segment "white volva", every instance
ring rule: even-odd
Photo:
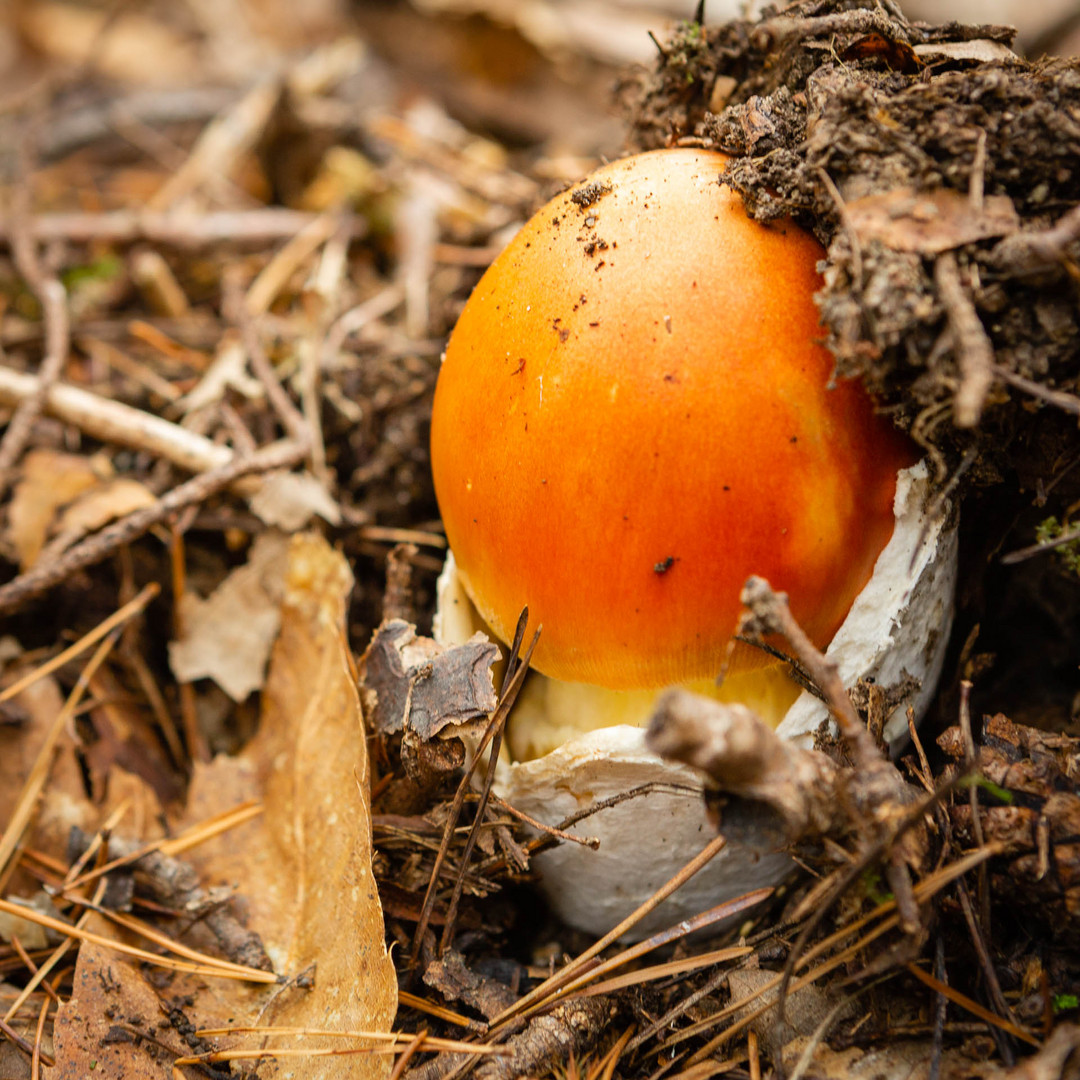
[[[704,810],[701,777],[690,768],[660,759],[645,748],[643,724],[648,720],[656,693],[621,696],[612,710],[609,691],[566,684],[553,688],[545,677],[533,671],[511,716],[511,724],[538,722],[563,741],[541,756],[516,762],[506,753],[496,772],[497,794],[534,818],[553,825],[598,802],[639,790],[638,794],[579,822],[571,831],[601,839],[598,851],[568,842],[536,858],[543,889],[554,911],[566,922],[598,935],[608,931],[688,862],[714,834]],[[886,688],[900,684],[905,673],[918,681],[918,688],[896,706],[886,725],[886,737],[896,746],[906,738],[908,708],[921,720],[939,678],[952,621],[957,558],[956,512],[946,505],[928,520],[929,476],[925,461],[900,472],[894,502],[896,522],[892,538],[879,557],[872,576],[826,652],[838,665],[846,687],[867,676]],[[746,892],[781,882],[794,866],[787,855],[771,850],[773,842],[762,820],[758,839],[752,821],[748,833],[751,847],[729,844],[713,861],[634,929],[642,937]],[[461,586],[451,554],[439,582],[435,637],[446,645],[462,642],[484,626]],[[821,700],[804,691],[779,720],[778,734],[807,743],[828,714]],[[508,746],[532,743],[511,731]],[[613,726],[596,726],[599,711]]]

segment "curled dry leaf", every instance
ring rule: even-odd
[[[206,883],[236,882],[244,898],[250,928],[259,934],[277,971],[290,978],[307,972],[314,986],[254,991],[230,984],[210,988],[218,997],[219,1022],[251,1022],[341,1029],[390,1031],[397,1000],[396,979],[384,942],[382,912],[372,871],[368,762],[358,694],[351,672],[344,633],[345,602],[353,582],[345,560],[320,538],[304,533],[290,543],[279,636],[271,658],[258,735],[238,758],[221,758],[196,770],[186,817],[195,822],[256,796],[265,806],[264,816],[191,854]],[[291,1076],[369,1080],[386,1076],[390,1066],[385,1056],[367,1055],[289,1059]],[[304,1039],[275,1038],[274,1045],[317,1047],[343,1044],[318,1038]]]
[[[170,664],[177,679],[186,682],[205,677],[213,678],[234,700],[241,701],[263,685],[267,661],[280,624],[281,585],[289,543],[280,533],[266,532],[255,541],[247,564],[237,569],[205,600],[186,592],[180,603],[181,635],[169,645]]]
[[[27,452],[22,464],[20,479],[15,487],[9,513],[8,539],[17,554],[21,570],[25,571],[34,564],[45,544],[60,509],[81,494],[94,488],[109,474],[108,465],[100,458],[88,458],[48,449],[39,449]]]
[[[77,496],[59,515],[54,530],[56,536],[50,541],[48,549],[50,555],[58,554],[89,533],[94,532],[111,522],[155,503],[157,498],[144,485],[133,479],[123,477],[107,481]]]

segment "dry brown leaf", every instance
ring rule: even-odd
[[[824,1040],[815,1040],[812,1047],[812,1063],[807,1074],[825,1080],[928,1080],[935,1048],[930,1040],[881,1039],[878,1045],[833,1051]],[[996,1060],[973,1060],[971,1048],[946,1046],[940,1057],[939,1080],[1057,1080],[1070,1075],[1068,1064],[1080,1046],[1080,1027],[1068,1023],[1059,1025],[1037,1053],[1008,1068]],[[785,1059],[792,1068],[803,1050],[811,1043],[803,1037],[789,1045]]]
[[[84,767],[93,800],[103,804],[122,773],[137,775],[149,786],[161,804],[168,804],[181,796],[181,783],[160,742],[149,712],[132,701],[121,683],[106,666],[96,672],[90,683],[90,688],[98,704],[90,710],[85,722],[78,727]],[[123,831],[131,832],[129,823]]]
[[[156,497],[142,484],[130,478],[118,478],[103,483],[79,495],[67,505],[59,515],[54,530],[56,537],[50,544],[50,550],[54,555],[90,532],[94,532],[110,522],[156,502]]]
[[[129,82],[161,85],[189,79],[196,63],[196,54],[190,42],[164,23],[136,11],[125,11],[111,19],[107,11],[66,3],[38,2],[19,8],[19,30],[36,48],[60,63],[77,64],[91,61],[95,69],[107,76]]]
[[[1002,43],[987,39],[975,39],[967,41],[922,43],[914,45],[914,52],[922,59],[928,62],[940,62],[943,58],[952,61],[965,60],[977,63],[1000,63],[1018,59],[1015,52]]]
[[[277,989],[260,1022],[321,1028],[390,1030],[396,1006],[396,978],[385,948],[382,913],[372,871],[368,765],[359,701],[344,640],[345,603],[353,582],[346,563],[323,539],[305,533],[291,541],[281,631],[271,659],[259,733],[242,755],[196,768],[187,816],[192,823],[253,796],[263,798],[263,817],[192,853],[207,883],[236,882],[247,906],[249,926],[259,933],[278,971],[288,976],[313,974],[313,989]],[[289,1060],[290,1075],[299,1077],[380,1079],[388,1074],[389,1062],[383,1057],[363,1055]],[[266,991],[251,991],[229,984],[210,988],[218,997],[221,1020],[254,1019],[267,1004]],[[329,1040],[274,1038],[277,1046],[329,1046]]]
[[[180,1005],[172,1000],[177,989],[172,986],[163,1000],[138,967],[101,946],[85,943],[79,948],[72,995],[57,1011],[54,1032],[54,1055],[57,1067],[43,1071],[50,1080],[158,1080],[169,1077],[174,1059],[192,1053],[182,1036],[170,1023],[173,1017],[180,1021],[181,1013],[170,1011]],[[109,933],[109,924],[103,920],[90,927],[96,933]]]
[[[250,501],[250,508],[264,523],[290,533],[303,528],[315,514],[332,524],[341,524],[340,509],[322,483],[310,473],[275,472],[266,476],[259,490]]]
[[[0,728],[0,829],[9,823],[34,764],[63,704],[63,698],[55,679],[46,677],[31,685],[13,700],[27,716],[26,724]],[[70,735],[62,732],[45,789],[44,800],[32,825],[32,845],[38,850],[58,858],[64,858],[69,827],[92,828],[96,823],[96,814],[86,798],[81,774]],[[5,680],[12,682],[27,672],[21,665],[15,665]],[[17,874],[10,885],[16,891],[20,884]]]
[[[27,452],[22,464],[20,479],[15,488],[10,508],[8,538],[18,555],[21,571],[31,567],[43,548],[59,509],[81,494],[97,486],[107,474],[107,466],[100,458],[88,458],[49,449],[40,449]]]
[[[944,188],[928,192],[916,192],[913,188],[901,187],[888,192],[866,196],[848,203],[846,209],[847,219],[861,241],[877,240],[892,250],[934,255],[988,238],[1009,235],[1019,229],[1019,217],[1009,196],[987,196],[980,204],[960,192]]]
[[[263,685],[268,657],[280,624],[280,601],[288,544],[287,538],[276,532],[266,532],[255,541],[246,564],[236,570],[205,600],[186,593],[180,603],[181,636],[169,644],[170,665],[178,680],[186,682],[205,677],[213,678],[235,701],[243,701],[249,694]]]

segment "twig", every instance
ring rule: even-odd
[[[234,275],[226,274],[225,286],[226,294],[226,308],[230,316],[235,319],[239,327],[243,344],[252,371],[264,387],[267,398],[289,436],[296,441],[306,441],[310,446],[311,432],[304,417],[282,386],[262,344],[254,318],[244,296],[240,291]]]
[[[136,91],[119,100],[96,101],[82,108],[74,107],[57,113],[40,139],[40,154],[44,161],[56,160],[79,148],[113,136],[119,126],[133,121],[153,129],[181,123],[204,123],[228,109],[240,96],[238,89],[221,87],[193,87],[182,89]]]
[[[978,213],[982,213],[985,201],[984,199],[987,137],[985,129],[979,129],[969,181],[969,198],[973,209]]]
[[[970,701],[970,693],[973,685],[970,680],[965,679],[960,682],[960,695],[958,718],[964,750],[964,773],[974,773],[978,766],[978,759],[971,722]],[[989,877],[984,865],[979,872],[979,894],[981,931],[989,937],[991,933],[991,919]],[[982,848],[985,843],[978,803],[978,788],[973,784],[969,789],[969,804],[971,815],[973,835],[978,848]]]
[[[0,588],[0,615],[17,609],[77,571],[101,561],[117,548],[138,538],[154,525],[187,506],[198,503],[228,486],[242,476],[294,466],[304,458],[308,448],[302,442],[277,443],[248,455],[238,455],[224,465],[196,477],[174,488],[153,505],[136,511],[71,548],[51,563],[36,566]]]
[[[717,702],[683,689],[666,690],[656,702],[646,733],[646,747],[662,756],[682,762],[709,775],[724,795],[768,807],[788,842],[844,831],[850,823],[848,808],[836,797],[837,785],[847,781],[831,758],[781,737],[746,706]],[[729,838],[737,839],[728,828]]]
[[[398,1058],[393,1067],[389,1080],[400,1080],[409,1062],[415,1054],[421,1051],[429,1033],[426,1028],[420,1030],[412,1039]]]
[[[44,406],[47,413],[102,441],[120,444],[149,452],[189,471],[200,472],[226,464],[234,456],[229,449],[154,415],[63,383],[56,383],[45,394]],[[0,404],[15,407],[35,393],[39,381],[34,377],[0,365]]]
[[[317,264],[306,286],[306,306],[309,316],[305,330],[296,347],[299,360],[299,369],[296,380],[303,413],[312,437],[311,471],[327,490],[334,491],[337,475],[328,467],[322,416],[324,398],[323,359],[327,333],[342,307],[342,293],[349,276],[348,239],[345,229],[340,226],[325,245]]]
[[[69,352],[70,332],[66,292],[58,279],[45,273],[38,256],[30,228],[32,205],[27,146],[20,153],[21,176],[13,195],[13,208],[9,223],[11,244],[16,268],[29,285],[41,304],[45,335],[43,356],[33,390],[19,403],[0,444],[0,497],[10,484],[12,469],[26,445],[35,421],[42,412],[49,389],[58,379]]]
[[[960,377],[960,382],[953,399],[954,422],[957,427],[968,428],[977,426],[995,375],[994,349],[974,305],[964,289],[955,254],[948,250],[937,257],[935,264],[934,277],[941,300],[945,308],[953,338],[953,345]]]
[[[938,791],[911,806],[910,792],[893,765],[883,757],[865,726],[860,721],[839,674],[838,666],[815,647],[791,614],[785,593],[775,593],[763,578],[749,577],[740,598],[751,612],[739,628],[740,632],[782,633],[795,654],[821,690],[847,744],[859,780],[858,789],[846,794],[853,831],[858,838],[859,852],[839,874],[839,882],[809,920],[792,949],[785,967],[779,1010],[783,1019],[786,996],[794,966],[811,933],[822,917],[864,869],[879,858],[884,860],[886,877],[894,893],[903,930],[913,934],[919,925],[918,911],[908,866],[919,856],[924,845],[916,833],[924,814],[942,795]]]
[[[1012,565],[1026,560],[1037,555],[1074,542],[1080,539],[1080,525],[1062,532],[1058,537],[1027,546],[1008,553],[1001,557],[1000,562],[1004,565]]]
[[[779,632],[788,640],[797,659],[823,693],[826,701],[850,747],[856,766],[861,769],[876,770],[887,765],[870,735],[860,720],[840,677],[838,666],[816,648],[791,614],[786,594],[774,592],[768,582],[759,577],[750,577],[745,584],[740,601],[749,609],[753,630],[766,634]],[[748,633],[749,626],[740,626],[739,633]]]
[[[419,170],[398,208],[396,225],[400,248],[399,280],[404,291],[406,333],[416,339],[427,333],[429,326],[429,291],[431,274],[434,266],[433,249],[438,237],[438,222],[439,198],[433,183]]]
[[[35,1035],[34,1049],[31,1061],[31,1080],[39,1080],[41,1074],[40,1069],[43,1060],[48,1064],[55,1065],[55,1061],[44,1051],[42,1047],[45,1025],[49,1010],[50,1000],[47,995],[41,1005]],[[55,991],[50,987],[51,992],[55,997]]]
[[[527,624],[528,612],[526,607],[520,615],[511,649],[499,703],[489,726],[491,735],[487,766],[479,801],[460,862],[450,901],[447,905],[443,930],[440,941],[440,953],[448,948],[453,939],[458,909],[469,861],[478,839],[493,784],[507,718],[520,689],[534,649],[539,638],[540,628],[536,630],[525,654],[520,653]]]
[[[527,824],[538,831],[554,838],[566,842],[573,842],[596,851],[600,846],[600,840],[594,837],[581,836],[562,830],[555,826],[543,823],[515,807],[492,792],[490,796],[492,803],[511,815]]]
[[[63,383],[57,383],[50,388],[45,400],[46,413],[102,441],[127,446],[167,460],[187,471],[203,473],[233,461],[244,448],[239,446],[236,451],[152,414]],[[14,406],[34,392],[36,378],[0,365],[0,405]],[[250,495],[262,485],[257,477],[241,477],[234,485],[239,494]],[[292,445],[284,440],[271,445],[278,447]]]
[[[832,178],[825,169],[818,169],[819,177],[835,206],[843,229],[847,236],[852,256],[853,283],[857,291],[862,291],[864,283],[861,243],[842,195]]]
[[[16,1046],[26,1054],[33,1057],[36,1051],[36,1047],[30,1043],[17,1031],[10,1026],[7,1022],[0,1018],[0,1032]],[[55,1062],[46,1055],[42,1054],[42,1060],[51,1067]]]
[[[936,997],[934,1012],[931,1056],[929,1066],[928,1080],[939,1080],[943,1047],[943,1037],[947,1013],[948,998],[939,993]],[[935,961],[934,976],[940,983],[945,983],[947,976],[945,965],[945,953],[944,936],[938,932],[935,936]]]
[[[1045,268],[1068,260],[1068,247],[1080,240],[1080,204],[1067,212],[1052,226],[1046,229],[1017,233],[1002,240],[994,250],[995,261],[1005,269],[1019,274]]]
[[[66,212],[40,214],[27,224],[32,238],[43,243],[60,240],[75,244],[98,241],[122,244],[142,241],[184,249],[192,249],[223,243],[229,243],[263,247],[268,243],[289,239],[303,231],[325,215],[277,207],[212,211],[202,214],[185,211],[167,211],[121,210],[98,213]],[[354,215],[343,223],[350,240],[359,239],[366,230],[366,221]],[[0,218],[0,243],[9,242],[14,226],[13,214]]]
[[[368,324],[381,318],[393,311],[404,300],[404,289],[396,284],[387,287],[366,300],[345,312],[332,324],[325,337],[322,355],[322,366],[328,370],[348,337]]]
[[[338,230],[340,222],[336,215],[324,214],[317,217],[287,241],[260,272],[249,288],[245,301],[250,315],[257,316],[266,312],[294,272]]]
[[[431,875],[414,936],[409,965],[411,971],[415,971],[422,943],[434,909],[440,872],[448,852],[452,836],[469,791],[473,774],[483,755],[501,728],[523,682],[531,655],[538,639],[538,629],[523,660],[518,655],[527,616],[526,608],[520,616],[516,636],[511,648],[499,703],[474,754],[473,759],[460,782],[445,823],[442,837]]]
[[[1008,384],[1067,413],[1080,416],[1080,397],[1065,392],[1052,389],[1027,378],[1001,365],[994,365],[993,372],[996,376]]]
[[[280,98],[283,86],[279,77],[269,76],[258,83],[230,108],[216,116],[200,134],[184,164],[174,173],[149,201],[150,209],[162,210],[173,206],[193,193],[207,180],[228,176],[239,159],[255,143],[266,127]]]

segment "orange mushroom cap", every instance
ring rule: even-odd
[[[462,579],[481,616],[503,640],[509,640],[523,605],[543,628],[533,665],[550,677],[620,688],[659,686],[717,675],[740,616],[740,590],[751,573],[788,592],[793,613],[820,648],[832,639],[891,535],[897,471],[916,460],[910,443],[879,416],[862,387],[848,381],[829,386],[833,366],[813,303],[821,246],[790,222],[765,226],[748,218],[739,198],[718,183],[725,157],[691,148],[651,152],[611,163],[547,204],[516,236],[478,283],[450,338],[435,394],[431,454],[437,498]],[[766,663],[766,654],[740,648],[737,664]]]

